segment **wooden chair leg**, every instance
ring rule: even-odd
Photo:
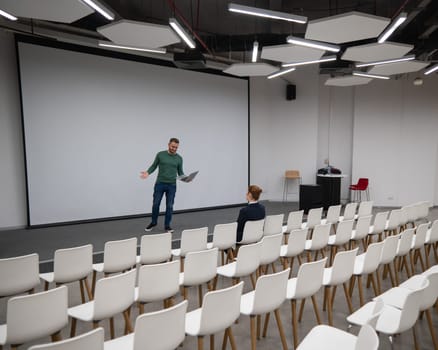
[[[270,313],[267,313],[265,316],[265,318],[263,330],[262,337],[266,337],[267,333],[267,330],[269,322],[270,317]]]
[[[331,305],[335,304],[334,303],[335,295],[336,295],[337,287],[338,286],[334,285],[332,290],[331,301]]]
[[[93,294],[91,290],[88,282],[88,278],[86,278],[88,277],[84,278],[85,290],[86,288],[88,299],[89,301],[93,300]]]
[[[85,293],[84,289],[83,280],[79,280],[80,289],[81,299],[82,303],[85,303]]]
[[[214,350],[215,345],[214,340],[214,334],[211,334],[209,338],[210,338],[210,350]]]
[[[233,335],[231,327],[230,327],[226,330],[228,333],[228,337],[230,340],[230,342],[232,350],[237,350],[236,344],[235,342],[234,335]],[[225,350],[224,348],[223,350]]]
[[[258,341],[260,339],[261,331],[261,315],[257,315],[256,318],[257,322],[256,326],[257,338]]]
[[[256,350],[256,317],[255,315],[251,315],[250,318],[250,324],[251,342],[251,350]]]
[[[125,329],[127,334],[133,332],[133,329],[132,324],[130,319],[129,314],[127,310],[126,309],[123,313],[124,318],[125,322]]]
[[[416,327],[415,323],[412,328],[414,343],[415,350],[419,350],[417,339],[415,325]]]
[[[255,289],[256,283],[254,279],[253,273],[252,275],[251,273],[250,278],[253,289]]]
[[[361,308],[364,304],[364,298],[362,286],[362,280],[360,275],[357,276],[358,284],[359,293],[360,303]]]
[[[199,285],[198,288],[198,299],[199,307],[202,307],[202,285]]]
[[[314,295],[312,296],[311,297],[312,302],[314,310],[314,311],[317,321],[318,324],[321,324],[321,321],[317,305],[316,299]]]
[[[347,283],[344,283],[343,286],[344,293],[347,301],[347,303],[349,310],[350,314],[353,313],[353,309],[352,302],[350,296],[348,292]]]
[[[323,311],[326,311],[327,305],[327,291],[330,287],[329,286],[325,286],[324,289],[323,304]]]
[[[292,322],[292,327],[293,337],[294,349],[296,349],[298,345],[298,332],[297,334],[298,328],[296,310],[296,300],[291,300],[291,304]]]
[[[328,324],[331,326],[333,326],[333,319],[332,310],[331,291],[329,286],[327,289],[327,300],[328,318]]]
[[[280,337],[282,344],[283,350],[287,350],[288,349],[283,327],[280,316],[279,309],[276,309],[274,312],[275,317],[279,331]]]
[[[71,326],[70,337],[74,337],[75,336],[76,328],[76,324],[77,320],[74,318],[72,318]]]
[[[198,342],[197,340],[198,346],[198,350],[203,350],[203,336],[198,336],[197,338]]]
[[[430,310],[425,310],[425,312],[428,323],[429,328],[434,346],[435,349],[438,349],[438,341],[436,336],[434,327],[432,322],[432,318],[430,312]]]
[[[48,291],[49,287],[49,282],[47,281],[45,281],[44,286],[44,291]]]
[[[51,335],[51,339],[53,343],[54,342],[62,340],[61,331],[59,331]]]
[[[304,312],[305,301],[306,299],[305,298],[301,300],[300,308],[299,312],[299,316],[298,321],[301,322],[302,320],[303,310]]]
[[[115,338],[115,334],[114,319],[112,316],[109,320],[110,328],[110,335],[111,339],[114,339]]]
[[[96,282],[97,274],[97,273],[94,269],[92,277],[92,294],[94,298],[95,290]]]

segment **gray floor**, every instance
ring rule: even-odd
[[[70,247],[86,243],[92,243],[96,252],[102,251],[104,242],[108,240],[135,236],[139,237],[144,234],[143,227],[149,223],[148,217],[140,219],[122,220],[115,221],[26,230],[13,230],[0,232],[0,257],[14,256],[32,252],[38,252],[41,260],[51,260],[55,249],[63,247]],[[204,226],[208,226],[210,233],[215,224],[233,221],[237,218],[238,208],[233,208],[210,211],[176,214],[173,223],[175,230],[174,238],[177,242],[183,229]],[[250,349],[250,335],[249,317],[241,316],[238,323],[232,326],[238,349]],[[275,320],[272,316],[269,324],[267,337],[259,340],[257,345],[258,349],[280,349],[281,345]],[[349,313],[343,293],[339,291],[336,296],[334,307],[334,323],[337,328],[347,329],[345,318]],[[301,340],[316,323],[311,302],[306,302],[302,321],[299,325],[299,336]],[[293,349],[290,303],[285,302],[280,309],[281,317],[287,340],[288,348]],[[425,317],[418,321],[416,329],[421,349],[434,349]],[[297,203],[265,202],[268,214],[286,213],[297,209]],[[394,349],[413,349],[412,332],[406,332],[395,338]],[[69,305],[75,305],[80,303],[79,287],[76,283],[69,286]],[[195,287],[189,293],[189,311],[197,307],[197,297]],[[5,323],[6,305],[7,300],[3,297],[0,301],[0,324]],[[181,349],[196,349],[196,339],[187,336]],[[116,336],[121,336],[123,332],[123,322],[122,317],[116,317]],[[85,332],[91,329],[91,324],[78,322],[77,334]],[[382,336],[380,349],[390,349],[391,347],[386,337]],[[438,312],[432,311],[434,329],[438,331]],[[146,306],[146,311],[158,310],[163,306],[157,303]],[[429,220],[438,219],[438,208],[430,210]],[[232,285],[229,280],[219,279],[218,288]],[[222,334],[217,334],[215,338],[215,347],[220,348],[222,341]],[[105,329],[105,338],[109,340],[109,330],[108,321],[101,322]],[[356,288],[353,295],[353,305],[356,310],[359,306]],[[365,290],[365,296],[368,301],[374,296],[371,288]],[[244,292],[251,291],[251,284],[249,279],[244,279],[245,284]],[[319,310],[322,310],[322,290],[317,296]],[[383,291],[390,288],[390,283],[387,279],[382,286]],[[69,334],[69,326],[62,331],[63,338],[67,338]],[[327,323],[327,312],[321,312],[323,323]],[[134,321],[138,312],[135,307],[131,317]],[[49,338],[36,341],[31,344],[48,342]],[[209,347],[207,338],[204,343],[204,349]],[[30,344],[26,344],[19,349],[27,349]],[[297,265],[293,270],[293,277],[297,272]],[[176,302],[181,301],[182,297],[177,295]],[[376,212],[387,208],[375,208]],[[353,328],[352,332],[357,333],[358,329]],[[101,258],[98,253],[94,259]],[[421,272],[418,265],[416,273]],[[436,263],[432,256],[431,263]],[[46,269],[50,264],[44,264]]]

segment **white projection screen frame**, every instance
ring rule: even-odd
[[[167,149],[168,140],[172,137],[180,138],[179,153],[183,156],[185,174],[199,169],[199,174],[192,183],[178,182],[174,210],[188,210],[235,205],[243,202],[248,180],[248,81],[225,76],[184,70],[146,63],[18,41],[17,46],[20,73],[28,200],[29,225],[33,226],[142,215],[151,213],[152,196],[157,170],[146,180],[139,179],[140,171],[148,169],[158,151]],[[163,198],[161,210],[165,210]]]

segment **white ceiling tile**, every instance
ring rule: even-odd
[[[262,48],[261,58],[276,61],[287,63],[292,62],[298,62],[312,60],[317,60],[321,58],[325,52],[324,50],[320,50],[296,45],[286,44],[287,45],[266,46]]]
[[[237,76],[266,76],[278,70],[278,68],[268,64],[264,63],[237,63],[233,64],[223,71],[225,73]]]
[[[307,29],[305,35],[306,39],[328,42],[337,44],[354,41],[377,37],[385,28],[390,22],[391,19],[353,11],[351,12],[315,20],[308,22]]]
[[[361,62],[370,62],[383,60],[402,57],[403,56],[413,49],[414,46],[412,45],[397,43],[386,42],[381,44],[377,43],[373,43],[364,45],[349,47],[344,53],[341,58],[344,60],[347,60]]]
[[[367,78],[354,76],[345,76],[341,77],[329,78],[325,83],[325,85],[330,86],[336,86],[343,87],[348,86],[363,85],[367,84],[372,80],[371,78]]]
[[[97,31],[116,44],[130,46],[149,48],[156,48],[174,44],[180,42],[180,39],[170,27],[166,25],[159,25],[150,23],[125,20],[122,20],[97,28]]]
[[[94,12],[94,10],[80,1],[64,0],[0,0],[0,8],[5,11],[17,17],[29,18],[43,20],[54,21],[64,23],[71,23],[84,17]]]
[[[390,75],[406,73],[419,71],[429,65],[429,63],[422,62],[418,61],[407,61],[403,62],[400,62],[374,66],[367,72],[371,74]]]

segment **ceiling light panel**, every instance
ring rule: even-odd
[[[286,40],[288,43],[293,44],[300,46],[303,46],[326,51],[335,52],[335,53],[340,51],[340,47],[337,45],[315,41],[307,39],[300,38],[292,36],[288,36]]]
[[[303,24],[307,22],[307,17],[281,12],[264,9],[255,7],[244,6],[239,4],[229,3],[228,8],[230,12],[261,17],[272,19],[281,20],[299,23]]]
[[[181,39],[186,43],[189,48],[194,49],[196,46],[196,44],[189,34],[181,25],[175,18],[170,18],[169,21],[170,26],[171,26]]]
[[[426,70],[425,70],[424,74],[427,75],[431,74],[432,73],[437,71],[438,69],[438,64],[436,64],[430,67]]]
[[[354,76],[364,77],[368,78],[375,79],[389,80],[390,78],[391,77],[380,75],[370,74],[358,71],[353,71],[352,74]]]
[[[290,68],[288,68],[279,70],[267,76],[267,79],[273,79],[283,75],[285,75],[292,72],[296,70],[296,68],[294,67]]]
[[[261,58],[280,62],[295,62],[312,60],[316,60],[321,58],[326,51],[299,46],[287,44],[286,45],[264,46],[261,53]]]
[[[412,72],[416,72],[426,67],[428,63],[417,61],[404,61],[406,62],[401,62],[390,64],[375,66],[370,69],[368,73],[372,74],[385,75],[390,75],[408,73]]]
[[[9,13],[6,12],[0,9],[0,16],[4,17],[10,20],[14,21],[18,20],[18,18]]]
[[[283,62],[282,67],[291,67],[304,65],[315,64],[326,62],[334,61],[338,58],[334,55],[330,56],[322,57],[322,58],[318,60],[308,61],[296,62],[284,63]]]
[[[375,43],[368,44],[364,45],[354,46],[347,48],[342,56],[342,60],[347,60],[359,62],[371,62],[391,59],[401,57],[405,55],[413,49],[413,45],[404,44],[396,43],[386,42],[381,44]]]
[[[402,57],[385,60],[375,61],[363,63],[355,63],[355,66],[359,68],[364,67],[382,65],[394,64],[395,63],[402,62],[411,61],[415,59],[415,55],[408,55]]]
[[[99,41],[98,45],[102,47],[112,48],[126,50],[140,51],[154,53],[164,54],[166,53],[166,49],[162,49],[158,48],[154,49],[128,46],[119,45],[109,42],[105,42]]]
[[[401,24],[406,21],[407,17],[407,13],[403,12],[397,16],[385,30],[381,34],[378,39],[378,43],[382,43],[386,41]]]
[[[249,76],[266,76],[272,73],[278,69],[278,68],[268,64],[264,63],[237,63],[229,66],[227,69],[223,70],[223,72],[229,74],[242,77]]]
[[[329,78],[325,83],[326,86],[332,86],[345,87],[350,86],[363,85],[367,84],[373,80],[370,78],[366,78],[354,76],[344,76],[342,77]]]

